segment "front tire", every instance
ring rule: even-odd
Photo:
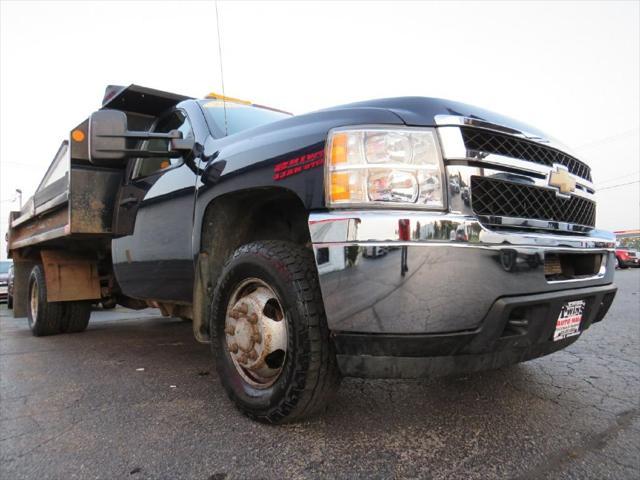
[[[229,397],[245,415],[262,422],[281,423],[302,419],[324,409],[338,386],[340,378],[333,345],[330,339],[312,251],[296,244],[280,241],[261,241],[244,245],[237,250],[225,265],[215,289],[211,308],[210,325],[213,352],[221,381]]]
[[[61,333],[62,329],[62,320],[64,313],[64,304],[61,302],[47,302],[47,291],[44,272],[42,265],[35,265],[32,270],[29,279],[29,289],[28,287],[29,298],[27,309],[28,324],[34,336],[43,336]]]

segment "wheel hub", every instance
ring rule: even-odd
[[[245,381],[259,388],[265,388],[273,384],[281,372],[287,348],[287,334],[286,319],[281,304],[274,291],[264,281],[257,279],[248,279],[240,284],[233,292],[227,309],[225,323],[225,334],[227,346],[234,365]]]
[[[38,284],[34,282],[31,288],[30,300],[31,314],[34,322],[36,321],[38,312],[38,298],[39,294],[38,289]]]

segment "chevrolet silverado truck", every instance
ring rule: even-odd
[[[84,331],[93,305],[100,302],[134,308],[158,307],[164,315],[191,319],[196,340],[210,343],[219,377],[231,400],[250,418],[276,423],[303,418],[326,407],[342,376],[405,378],[444,375],[498,368],[546,355],[569,346],[593,324],[602,321],[614,298],[615,236],[595,228],[595,193],[590,168],[553,139],[530,126],[480,108],[442,99],[410,97],[365,101],[296,116],[281,111],[213,94],[201,100],[133,85],[126,88],[108,87],[102,107],[68,133],[36,192],[20,212],[11,212],[7,249],[15,264],[14,313],[26,317],[34,336]]]

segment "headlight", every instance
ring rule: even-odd
[[[335,129],[330,132],[327,142],[326,193],[328,206],[378,205],[382,206],[413,205],[417,207],[440,209],[444,208],[444,188],[442,160],[434,129],[424,128],[399,128],[369,127],[362,128]]]

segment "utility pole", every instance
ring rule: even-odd
[[[21,211],[22,207],[22,190],[20,189],[16,189],[16,193],[18,194],[19,202],[19,208]]]

